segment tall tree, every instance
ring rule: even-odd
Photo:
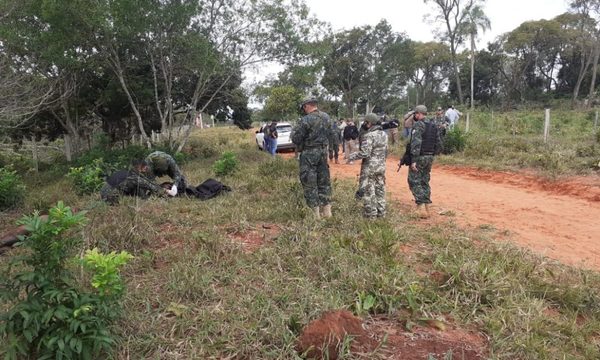
[[[476,45],[475,41],[479,32],[479,31],[484,32],[491,29],[491,23],[489,19],[485,14],[481,6],[479,5],[475,5],[468,10],[466,19],[463,30],[470,37],[470,65],[471,69],[470,74],[470,107],[472,111],[474,107],[474,83],[475,61]]]
[[[442,24],[445,28],[441,34],[441,39],[448,42],[451,52],[454,75],[460,103],[464,105],[464,100],[462,90],[457,58],[458,48],[464,40],[465,32],[463,31],[464,25],[468,20],[468,15],[471,9],[475,6],[481,6],[485,0],[424,0],[425,3],[434,3],[437,14],[434,18]]]

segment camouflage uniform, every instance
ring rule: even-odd
[[[120,195],[137,196],[145,199],[152,195],[160,196],[164,196],[166,193],[163,188],[146,177],[133,170],[121,170],[112,175],[108,179],[100,191],[101,199],[113,206],[114,205],[118,204]]]
[[[434,154],[421,154],[421,147],[423,140],[423,136],[426,129],[426,122],[430,122],[432,120],[422,119],[424,120],[414,122],[412,130],[410,150],[411,149],[412,162],[417,164],[417,172],[409,169],[408,176],[408,181],[409,187],[415,199],[417,205],[431,203],[431,189],[429,184],[430,180],[430,174],[434,158]],[[440,131],[437,131],[436,143],[435,145],[437,149],[441,149],[442,143],[441,145]]]
[[[299,158],[300,178],[304,191],[304,195],[307,205],[312,208],[330,204],[331,190],[330,175],[327,157],[327,148],[334,135],[332,122],[327,114],[318,110],[316,110],[302,117],[302,118],[292,132],[291,139],[301,153]]]
[[[332,122],[332,126],[334,134],[331,138],[329,142],[329,147],[328,151],[329,155],[329,160],[334,160],[335,158],[336,163],[338,162],[339,154],[339,146],[341,142],[341,134],[338,126],[336,122]]]
[[[177,188],[183,191],[186,187],[186,181],[173,157],[161,151],[155,151],[147,156],[145,160],[148,164],[148,178],[153,181],[158,177],[167,175],[172,179]]]
[[[364,208],[364,216],[369,217],[384,216],[386,211],[385,190],[385,181],[386,159],[387,145],[388,137],[380,125],[373,125],[361,138],[359,153],[355,153],[350,156],[350,160],[362,159],[359,188],[359,192],[363,194]]]

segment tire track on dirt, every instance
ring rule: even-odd
[[[600,270],[600,196],[600,182],[590,178],[582,182],[576,179],[569,179],[565,181],[551,182],[528,175],[486,171],[480,173],[474,169],[446,166],[438,166],[434,165],[431,182],[434,214],[434,221],[448,221],[448,217],[437,214],[444,210],[450,210],[456,214],[453,218],[460,226],[469,227],[490,226],[497,230],[493,236],[498,240],[507,240],[564,263],[589,269]],[[407,168],[403,167],[400,172],[396,172],[398,160],[388,158],[386,178],[388,194],[403,203],[414,203],[407,184]],[[361,165],[331,164],[332,177],[341,178],[357,178]]]

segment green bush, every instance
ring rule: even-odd
[[[69,169],[68,177],[72,179],[78,193],[82,195],[96,193],[103,185],[105,175],[106,177],[107,171],[106,166],[102,158],[92,160],[91,164],[78,167],[74,167]]]
[[[8,168],[0,168],[0,210],[5,210],[16,206],[22,203],[25,193],[25,187],[20,177],[15,171]]]
[[[467,139],[465,133],[457,127],[455,127],[448,131],[445,136],[443,140],[443,153],[446,154],[451,154],[451,153],[463,151],[465,147]]]
[[[50,209],[48,219],[44,220],[38,213],[23,218],[20,222],[30,230],[30,235],[22,240],[21,245],[29,250],[22,256],[13,257],[0,281],[0,299],[5,304],[0,313],[0,341],[4,345],[0,352],[7,359],[29,358],[48,359],[87,359],[106,358],[115,341],[109,327],[120,314],[123,288],[118,269],[132,257],[127,253],[102,255],[96,250],[89,251],[81,261],[85,268],[91,271],[93,290],[87,290],[78,282],[72,259],[82,242],[80,238],[72,236],[70,230],[81,227],[86,221],[83,213],[75,214],[60,201],[55,208]]]
[[[225,176],[230,174],[234,172],[238,165],[238,161],[235,154],[232,152],[228,151],[223,153],[222,157],[213,164],[213,170],[217,176]]]
[[[101,146],[96,147],[84,153],[75,160],[74,167],[82,167],[92,163],[95,160],[101,159],[109,171],[128,168],[132,160],[145,158],[149,151],[149,150],[141,146],[135,145],[131,145],[123,149],[112,149]]]

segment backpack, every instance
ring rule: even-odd
[[[201,200],[207,200],[217,196],[224,192],[228,192],[232,190],[229,186],[227,186],[216,180],[209,178],[201,184],[194,188],[192,187],[187,187],[185,192],[189,195],[192,195],[196,197]]]

